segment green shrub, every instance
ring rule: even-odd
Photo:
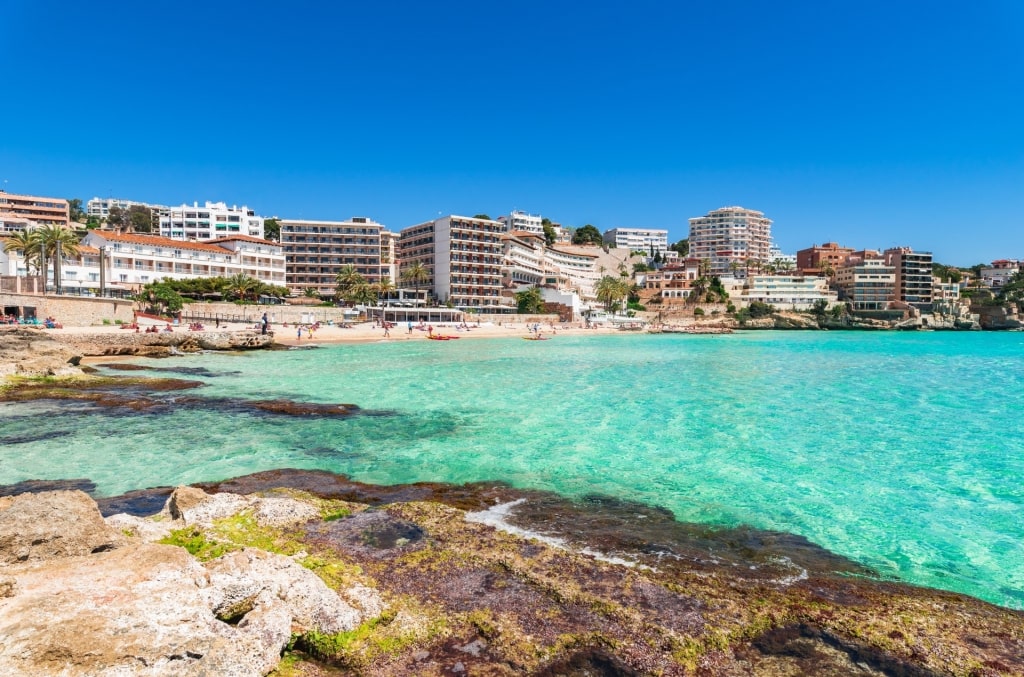
[[[704,316],[705,312],[703,308],[698,307],[694,309],[694,315],[695,317]]]

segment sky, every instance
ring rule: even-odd
[[[0,189],[79,199],[110,196],[164,204],[211,200],[250,206],[260,215],[327,220],[366,215],[396,231],[446,213],[503,215],[516,208],[574,226],[667,228],[672,241],[688,236],[688,219],[729,204],[760,210],[772,219],[775,242],[787,253],[829,240],[860,249],[904,245],[933,252],[936,261],[963,266],[999,258],[1024,258],[1024,3],[1014,0],[935,0],[647,1],[400,2],[212,1],[70,3],[47,0],[6,0],[0,21]]]

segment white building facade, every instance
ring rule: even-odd
[[[837,302],[837,293],[829,289],[827,280],[819,277],[792,275],[755,275],[749,277],[738,300],[747,304],[757,301],[775,306],[780,310],[811,310],[816,302],[823,300],[830,306]]]
[[[99,287],[99,251],[104,251],[107,270],[106,280],[108,284],[136,287],[167,278],[182,279],[205,277],[230,277],[241,273],[270,285],[285,287],[285,260],[279,244],[245,236],[237,236],[210,242],[182,241],[156,236],[96,230],[90,232],[82,239],[79,260],[67,259],[62,267],[62,277],[64,286]]]
[[[161,236],[179,240],[194,240],[199,241],[210,240],[237,235],[243,235],[259,239],[264,239],[264,219],[246,206],[229,206],[223,202],[207,202],[201,207],[197,201],[190,205],[169,208],[167,214],[159,218],[159,232]]]
[[[657,253],[664,254],[668,249],[668,231],[660,229],[628,228],[614,228],[604,232],[603,241],[618,248],[623,248],[632,251],[639,251],[649,254]]]
[[[771,260],[772,239],[771,234],[772,221],[764,216],[763,212],[733,206],[711,211],[706,216],[690,218],[689,255],[698,259],[711,261],[710,274],[720,276],[734,273],[737,277],[745,277],[750,263],[758,262],[765,264]]]
[[[115,207],[125,211],[134,206],[141,206],[150,210],[154,215],[154,223],[158,223],[159,218],[165,216],[170,216],[170,206],[150,204],[143,202],[114,198],[104,198],[94,197],[87,202],[86,209],[87,216],[96,218],[100,220],[105,220],[109,217],[111,209]]]
[[[533,215],[523,212],[514,210],[507,216],[498,217],[498,221],[504,224],[506,232],[526,232],[543,235],[543,218],[539,215]]]

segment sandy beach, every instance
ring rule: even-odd
[[[428,340],[428,331],[420,329],[415,324],[412,332],[405,324],[393,326],[386,337],[384,329],[371,322],[353,323],[349,328],[336,325],[321,325],[310,337],[307,324],[302,326],[302,338],[298,338],[298,327],[290,322],[287,326],[279,323],[271,326],[275,343],[287,346],[332,343],[358,343],[421,340]],[[463,339],[525,337],[534,335],[524,322],[497,325],[493,323],[470,324],[468,329],[459,329],[456,325],[440,323],[433,325],[435,334]],[[577,324],[557,324],[553,326],[549,324],[540,325],[540,335],[545,338],[556,338],[569,335],[594,335],[604,333],[618,333],[618,329],[606,326],[585,329]],[[53,334],[79,334],[83,335],[112,334],[120,335],[133,332],[118,325],[103,325],[40,330]],[[255,325],[238,323],[222,323],[217,331],[251,331]],[[190,331],[187,326],[183,327],[173,327],[175,334],[199,333]],[[204,331],[214,331],[213,326],[205,325]]]

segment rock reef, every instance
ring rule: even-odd
[[[0,497],[0,674],[63,675],[449,675],[999,675],[1024,673],[1024,614],[959,595],[871,579],[852,571],[839,577],[825,569],[847,567],[839,559],[800,571],[798,552],[789,563],[774,555],[740,565],[754,542],[770,548],[772,535],[731,533],[719,539],[650,508],[640,508],[655,528],[589,547],[567,535],[510,533],[515,510],[570,519],[566,532],[623,531],[617,524],[638,507],[599,500],[587,507],[494,485],[374,487],[324,473],[273,471],[213,486],[175,488],[157,515],[114,514],[102,519],[94,501],[78,490]],[[693,539],[693,551],[681,551],[673,540]]]

